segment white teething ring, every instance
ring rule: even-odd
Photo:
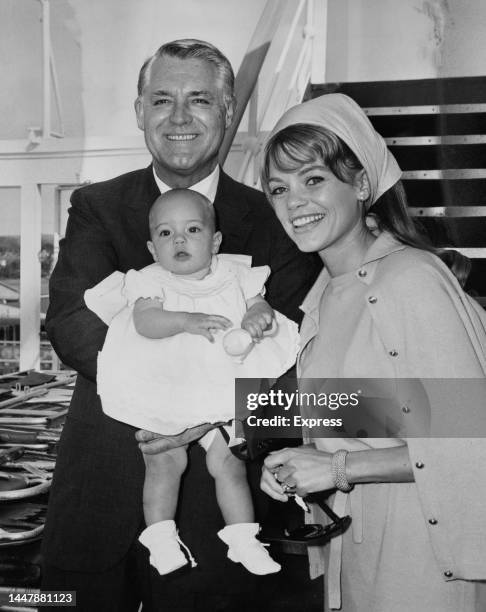
[[[227,354],[236,359],[241,364],[245,358],[252,349],[255,343],[255,341],[247,330],[239,328],[228,331],[223,338],[223,347]],[[270,329],[263,332],[263,337],[274,336],[278,329],[278,324],[274,317]]]

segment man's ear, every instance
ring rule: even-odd
[[[158,259],[156,251],[152,242],[153,241],[147,241],[147,247],[153,258],[155,262],[158,262]]]
[[[137,122],[138,128],[143,131],[144,129],[144,116],[143,103],[142,96],[138,96],[135,101],[134,104]]]
[[[370,196],[370,186],[368,177],[365,170],[363,169],[359,171],[355,177],[354,185],[356,190],[358,199],[362,201],[366,201]]]
[[[217,254],[219,250],[222,240],[222,232],[218,231],[214,233],[213,237],[212,254]]]

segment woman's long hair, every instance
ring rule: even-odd
[[[283,172],[290,172],[298,170],[302,165],[319,161],[329,168],[338,179],[345,183],[352,184],[356,174],[364,168],[350,148],[335,134],[325,128],[308,124],[295,124],[284,129],[273,136],[266,145],[261,180],[264,191],[269,199],[268,183],[270,162]],[[431,252],[443,260],[463,286],[470,271],[470,261],[458,252],[434,247],[422,229],[409,214],[406,195],[402,182],[398,181],[377,200],[365,214],[373,216],[379,229],[387,231],[403,244]]]

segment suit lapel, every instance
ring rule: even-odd
[[[141,177],[134,191],[130,196],[127,207],[128,219],[128,223],[133,233],[133,235],[145,243],[149,238],[148,214],[151,206],[160,193],[153,175],[152,164],[142,171]]]
[[[237,253],[245,253],[248,241],[253,225],[251,216],[247,200],[244,195],[244,190],[241,185],[232,179],[221,170],[219,182],[214,204],[217,216],[218,226],[223,235],[223,240],[220,252]]]

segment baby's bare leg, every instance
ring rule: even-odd
[[[143,492],[143,505],[145,521],[147,526],[174,518],[177,506],[180,479],[187,465],[187,445],[156,454],[151,455],[143,454],[145,465],[145,478]]]
[[[246,476],[246,468],[244,463],[236,458],[230,451],[219,429],[212,443],[208,448],[206,457],[208,469],[215,480],[218,503],[227,526],[218,532],[218,537],[228,545],[228,557],[231,561],[240,563],[250,572],[259,575],[263,575],[278,572],[282,567],[272,559],[263,544],[256,538],[260,527],[258,523],[254,523],[254,514],[250,491]]]
[[[250,490],[247,480],[245,463],[236,458],[231,452],[219,430],[217,430],[215,437],[207,452],[206,459],[208,470],[215,481],[217,500],[225,522],[228,525],[240,523],[252,523],[254,519],[254,513]]]

